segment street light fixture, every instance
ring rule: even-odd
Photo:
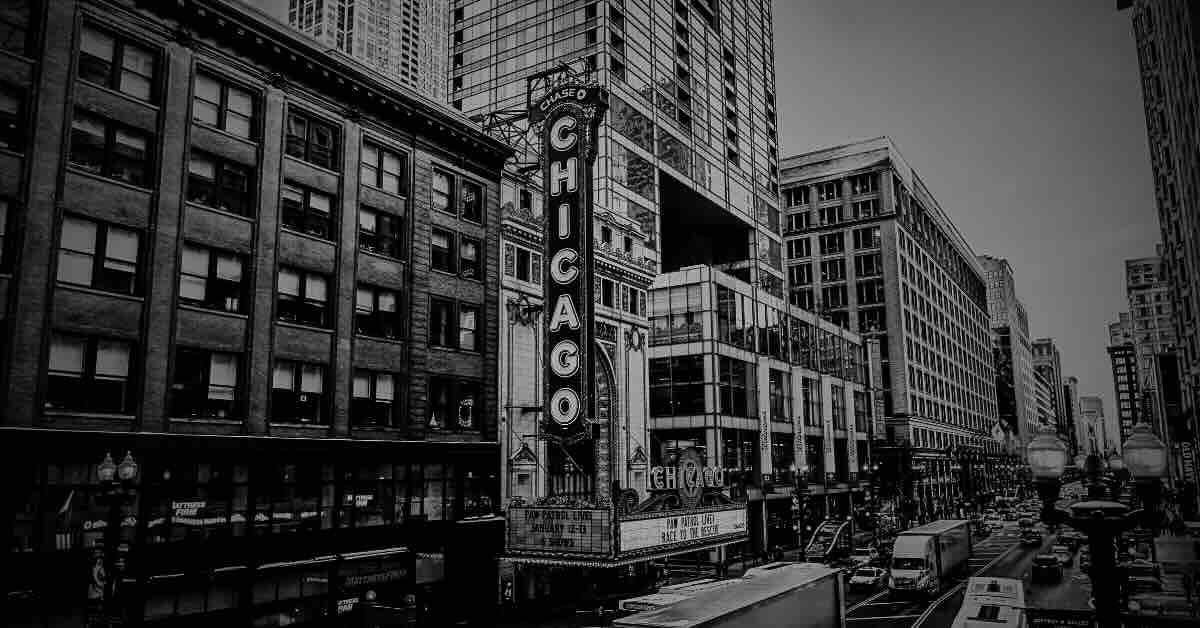
[[[124,506],[132,502],[135,494],[135,487],[139,466],[128,451],[120,464],[115,464],[110,453],[106,453],[104,458],[97,468],[97,477],[100,487],[100,491],[96,498],[99,503],[108,507],[103,543],[103,582],[97,582],[103,586],[103,606],[108,626],[120,624],[122,614],[116,603],[116,585],[119,579],[119,569],[121,565],[118,548],[122,523]]]
[[[1116,575],[1116,539],[1125,531],[1134,528],[1141,513],[1105,496],[1107,486],[1101,477],[1102,465],[1099,456],[1091,455],[1085,461],[1089,499],[1072,505],[1066,510],[1056,507],[1061,480],[1061,475],[1067,464],[1067,448],[1052,430],[1044,429],[1028,446],[1028,457],[1043,505],[1041,520],[1049,525],[1066,524],[1088,535],[1092,559],[1092,564],[1088,573],[1093,587],[1092,597],[1098,625],[1105,628],[1117,628],[1121,626],[1121,591]],[[1155,462],[1147,446],[1144,460]],[[1119,496],[1119,487],[1114,486],[1114,497]],[[1151,465],[1144,465],[1143,470],[1151,471]]]
[[[1135,425],[1129,438],[1123,446],[1123,450],[1127,459],[1127,471],[1136,483],[1138,497],[1145,514],[1144,526],[1153,532],[1157,531],[1159,520],[1158,505],[1161,499],[1162,484],[1160,480],[1165,475],[1167,468],[1167,450],[1165,445],[1153,432],[1149,425],[1145,423]]]

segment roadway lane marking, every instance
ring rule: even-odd
[[[844,620],[848,622],[857,621],[893,620],[915,618],[921,617],[921,615],[913,614],[901,615],[883,616],[871,617],[847,618]]]
[[[845,610],[847,615],[861,607],[877,600],[884,596],[887,592],[887,588],[872,596],[871,596],[849,608]]]
[[[921,624],[928,619],[939,605],[954,594],[960,589],[965,588],[966,580],[957,584],[931,604],[920,616],[914,623],[911,628],[920,628]],[[971,576],[976,576],[997,563],[1021,545],[1013,544],[1005,553],[998,556],[982,568],[974,572]]]

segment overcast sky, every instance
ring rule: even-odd
[[[912,0],[904,2],[869,0],[778,0],[774,2],[778,102],[781,115],[781,156],[888,134],[977,252],[1007,258],[1014,270],[1018,293],[1028,309],[1033,337],[1054,337],[1062,355],[1064,373],[1079,377],[1081,394],[1102,396],[1106,415],[1114,415],[1112,375],[1106,351],[1108,321],[1125,308],[1123,260],[1152,254],[1159,239],[1136,57],[1128,13],[1114,11],[1114,0]]]
[[[1033,337],[1054,337],[1062,353],[1065,374],[1079,377],[1081,394],[1102,396],[1107,416],[1113,415],[1113,384],[1107,353],[1107,322],[1124,309],[1123,259],[1153,254],[1158,235],[1135,52],[1127,13],[1117,13],[1114,0],[907,0],[776,0],[774,4],[778,101],[781,114],[782,156],[880,135],[889,135],[978,253],[1006,257],[1014,269],[1018,292],[1029,312]],[[250,0],[284,20],[287,0]]]

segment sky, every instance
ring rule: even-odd
[[[977,253],[1007,258],[1013,269],[1017,291],[1029,314],[1031,337],[1053,337],[1061,353],[1064,375],[1080,379],[1080,394],[1102,396],[1107,416],[1115,415],[1113,379],[1107,353],[1107,324],[1125,309],[1124,259],[1152,255],[1159,238],[1136,55],[1128,12],[1116,12],[1114,0],[909,0],[905,2],[870,0],[775,0],[774,13],[777,97],[780,113],[781,157],[882,135],[890,137]]]
[[[1102,396],[1107,416],[1115,415],[1113,382],[1107,353],[1107,323],[1125,309],[1124,259],[1152,255],[1159,238],[1135,50],[1128,13],[1115,11],[1115,0],[774,0],[781,157],[882,135],[890,136],[977,253],[1007,258],[1013,268],[1018,293],[1028,309],[1032,337],[1054,337],[1062,356],[1064,374],[1078,377],[1081,394]],[[287,0],[248,0],[279,19],[286,19]]]

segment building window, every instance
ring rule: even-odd
[[[808,186],[800,186],[798,187],[783,189],[784,203],[787,207],[793,207],[809,204],[809,190]]]
[[[22,121],[23,117],[23,96],[20,91],[7,85],[0,84],[0,148],[16,151],[23,151],[25,129]],[[0,29],[2,29],[3,20],[0,16]],[[4,30],[0,30],[2,36]]]
[[[335,126],[314,119],[307,115],[292,110],[288,116],[288,122],[286,144],[286,154],[327,169],[337,170],[336,154],[339,135]]]
[[[482,408],[481,388],[478,382],[454,379],[442,376],[431,376],[429,380],[429,403],[427,427],[432,430],[474,431],[479,429],[478,421]]]
[[[858,249],[879,248],[881,244],[880,227],[874,226],[866,228],[853,230],[854,249]]]
[[[852,217],[855,219],[860,219],[872,217],[878,215],[880,211],[879,199],[874,198],[855,202],[852,206]]]
[[[787,250],[789,259],[801,259],[811,257],[811,241],[807,238],[787,240]]]
[[[819,237],[820,253],[823,255],[838,254],[844,252],[845,249],[844,232],[838,232],[836,233],[824,234]]]
[[[846,405],[845,400],[844,387],[835,385],[831,385],[831,394],[832,416],[835,429],[842,430],[847,429]]]
[[[431,189],[433,207],[440,211],[454,215],[457,215],[453,202],[453,185],[451,175],[438,170],[434,170]]]
[[[49,409],[115,414],[130,414],[133,406],[132,373],[133,344],[126,341],[75,335],[55,332],[51,339],[45,407]]]
[[[757,418],[757,390],[756,367],[752,364],[723,356],[718,356],[719,370],[719,391],[720,413],[725,415]]]
[[[396,384],[396,377],[388,373],[359,369],[355,369],[353,377],[351,414],[353,425],[361,427],[392,426],[396,424],[395,418],[397,405]]]
[[[810,285],[813,280],[813,270],[811,264],[799,264],[801,265],[789,266],[788,270],[789,285],[794,286],[799,286]]]
[[[791,399],[790,390],[790,378],[787,372],[769,369],[769,396],[771,420],[779,422],[790,422],[790,403]]]
[[[851,195],[856,195],[869,193],[877,191],[879,178],[876,173],[866,173],[850,177]]]
[[[431,267],[435,270],[450,273],[456,273],[456,257],[453,253],[455,237],[455,233],[434,226],[431,230]]]
[[[822,288],[822,303],[824,307],[831,308],[845,307],[847,304],[847,289],[843,284],[838,286],[828,287]]]
[[[327,280],[324,275],[308,271],[286,267],[280,269],[278,275],[278,294],[277,313],[279,320],[318,327],[328,327],[328,309]]]
[[[373,142],[365,141],[362,148],[360,172],[360,179],[362,183],[397,195],[407,195],[407,156],[401,153],[385,149]]]
[[[799,212],[786,215],[786,232],[798,232],[804,230],[809,229],[811,225],[810,212]]]
[[[885,299],[884,281],[881,279],[859,282],[856,286],[858,305],[871,305],[883,303]]]
[[[843,209],[841,205],[836,205],[828,207],[824,207],[819,210],[819,221],[821,225],[828,225],[842,222],[844,218]]]
[[[196,306],[230,312],[242,312],[241,305],[244,293],[243,278],[243,259],[236,254],[189,243],[185,243],[183,250],[180,273],[179,294],[181,301]]]
[[[403,218],[363,206],[359,211],[359,246],[361,250],[397,259],[403,259],[404,251]]]
[[[860,255],[855,257],[855,274],[860,277],[869,276],[876,276],[882,274],[882,259],[880,253],[872,253],[874,254]]]
[[[454,333],[454,302],[436,298],[430,298],[429,345],[440,347],[453,347],[455,338]]]
[[[654,358],[649,361],[649,369],[651,402],[651,414],[655,416],[675,416],[702,415],[705,411],[705,390],[703,360],[702,356],[694,355],[669,358]]]
[[[810,311],[814,309],[815,302],[813,290],[809,289],[791,290],[789,297],[792,304],[802,309]]]
[[[841,198],[841,180],[836,180],[822,183],[817,185],[817,194],[819,202]]]
[[[150,173],[150,134],[127,127],[77,108],[72,124],[71,143],[69,159],[73,165],[89,172],[143,187],[147,186]]]
[[[0,12],[0,49],[23,57],[28,55],[30,45],[29,30],[31,26],[31,13],[36,4],[29,0],[16,0],[3,3]]]
[[[57,281],[77,285],[133,296],[140,292],[138,265],[140,242],[140,234],[136,231],[67,215],[63,221],[57,271]]]
[[[237,415],[239,409],[238,380],[238,355],[183,347],[177,349],[171,395],[172,401],[172,416],[186,418],[209,418],[226,419]]]
[[[84,25],[82,31],[78,69],[79,78],[116,90],[141,100],[149,101],[153,99],[156,67],[156,54],[148,48],[132,43],[89,25]]]
[[[358,284],[356,295],[355,318],[355,330],[357,334],[390,339],[398,339],[402,325],[398,315],[399,294],[395,291],[362,284]]]
[[[505,244],[505,274],[525,282],[530,282],[536,285],[541,285],[542,279],[542,256],[523,247],[511,244]]]
[[[595,298],[600,305],[607,307],[616,307],[616,284],[612,280],[605,278],[599,278],[599,291]]]
[[[470,180],[462,179],[460,186],[461,208],[461,217],[465,220],[479,224],[483,224],[485,197],[483,187],[479,184]]]
[[[480,321],[480,307],[460,304],[458,314],[458,349],[476,352],[480,351],[478,329]]]
[[[255,99],[251,92],[225,83],[205,73],[197,73],[195,80],[195,89],[192,106],[192,119],[197,122],[218,128],[238,137],[250,139],[254,133],[255,109]]]
[[[252,185],[252,169],[246,166],[222,160],[203,152],[192,150],[188,166],[189,170],[187,196],[189,201],[216,208],[247,217],[253,213],[255,191]]]
[[[825,260],[820,263],[822,282],[844,281],[846,277],[845,259],[841,258],[836,259]]]
[[[325,393],[325,365],[287,360],[276,360],[272,378],[271,421],[281,423],[326,424],[329,418],[328,397]]]
[[[483,280],[481,265],[482,253],[482,245],[481,241],[475,238],[468,237],[464,235],[459,237],[459,272],[462,277],[470,279]]]
[[[332,235],[334,197],[320,192],[291,183],[285,183],[282,194],[282,222],[285,227],[331,241]]]

